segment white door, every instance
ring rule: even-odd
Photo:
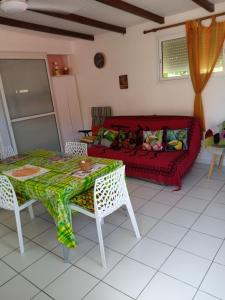
[[[20,153],[35,149],[46,149],[60,151],[60,141],[58,132],[57,123],[49,82],[47,69],[45,59],[0,59],[0,72],[1,78],[0,82],[3,101],[9,131],[11,135],[12,144],[19,154]]]

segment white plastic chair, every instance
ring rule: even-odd
[[[94,189],[92,189],[94,206],[92,210],[85,208],[85,205],[82,207],[81,201],[79,200],[79,196],[74,198],[71,202],[70,207],[70,211],[74,210],[84,214],[90,217],[95,218],[96,222],[98,236],[100,248],[101,258],[103,267],[106,267],[106,262],[102,231],[101,224],[104,224],[104,218],[120,208],[124,205],[126,206],[129,216],[136,236],[139,240],[140,235],[136,220],[131,203],[128,192],[125,180],[125,166],[123,166],[118,169],[110,173],[99,178],[95,182]],[[82,193],[84,201],[85,199],[85,193],[89,198],[91,189],[90,191]]]
[[[0,159],[2,160],[12,156],[16,155],[16,154],[13,148],[11,147],[13,146],[9,146],[5,147],[0,147]]]
[[[20,211],[26,208],[28,208],[31,220],[32,219],[34,218],[33,208],[32,210],[32,204],[37,201],[35,200],[29,200],[24,203],[20,205],[19,204],[13,187],[10,181],[6,176],[0,175],[0,208],[1,208],[9,210],[14,211],[15,215],[17,231],[19,243],[20,253],[23,254],[24,252],[24,245],[23,240],[21,223],[20,216]]]
[[[66,142],[65,149],[65,153],[71,155],[83,156],[87,156],[88,154],[87,149],[87,145],[86,143],[76,142]]]

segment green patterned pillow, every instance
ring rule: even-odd
[[[99,129],[95,142],[95,144],[104,145],[102,146],[110,147],[111,145],[118,135],[118,131],[110,129],[107,129],[102,127],[102,128]]]
[[[188,150],[188,129],[186,128],[182,129],[177,129],[173,130],[169,129],[166,131],[166,151],[171,151],[184,150]]]
[[[143,143],[142,147],[144,150],[153,151],[162,151],[163,149],[163,130],[159,130],[151,131],[153,130],[149,130],[147,131],[143,131]]]
[[[101,127],[98,131],[97,136],[96,134],[96,138],[94,142],[95,145],[100,145],[101,144],[101,140],[103,139],[104,132],[108,129]]]
[[[109,141],[113,142],[117,136],[118,135],[118,131],[110,129],[109,129],[105,131],[104,134],[104,138],[105,138]]]

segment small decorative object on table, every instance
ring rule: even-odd
[[[80,163],[80,167],[82,171],[87,171],[91,170],[91,169],[93,165],[93,163],[91,159],[85,159],[87,160],[82,160]]]
[[[69,68],[66,66],[64,66],[62,72],[63,70],[63,73],[64,75],[68,75],[69,73]]]
[[[53,65],[52,72],[53,76],[60,76],[61,75],[59,66],[57,61],[55,61],[54,63],[53,61]]]

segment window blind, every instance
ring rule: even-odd
[[[181,37],[183,38],[179,38],[163,41],[162,44],[162,74],[164,78],[178,76],[188,75],[188,55],[186,39],[185,37]]]
[[[161,69],[162,67],[161,74],[162,78],[179,77],[185,76],[189,75],[189,71],[188,54],[187,46],[186,37],[180,37],[182,38],[178,38],[162,41],[161,44],[161,52],[162,50],[161,56],[162,54]],[[220,55],[217,61],[216,65],[214,69],[214,72],[220,72],[224,70],[224,66],[223,51],[221,51]]]

